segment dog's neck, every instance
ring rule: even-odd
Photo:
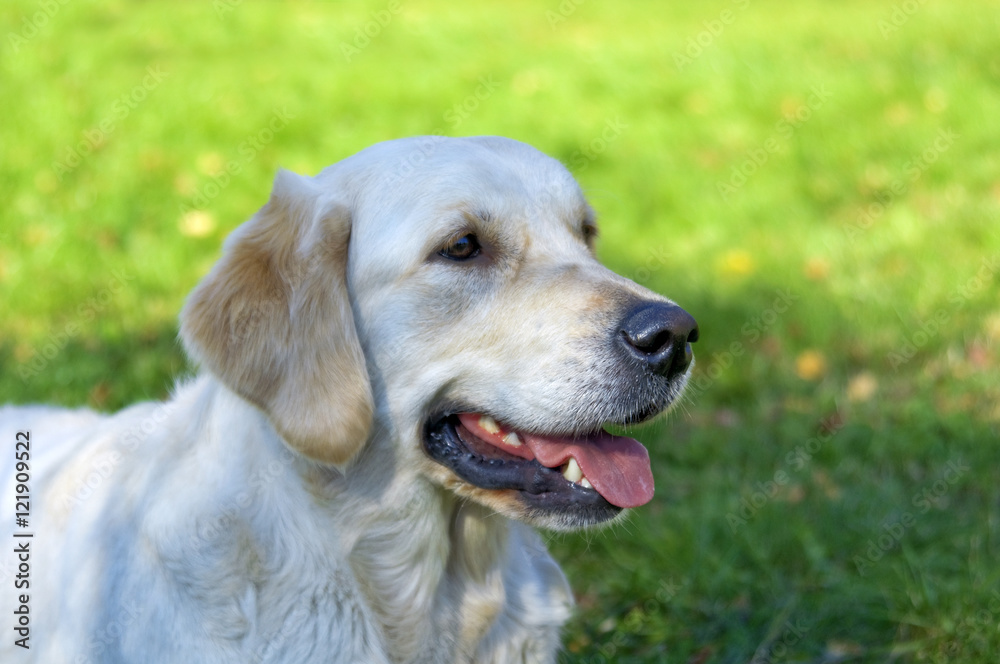
[[[292,465],[312,499],[316,518],[326,522],[320,529],[331,533],[332,561],[345,554],[373,617],[380,623],[390,657],[397,662],[408,661],[404,654],[418,651],[421,644],[438,641],[442,650],[438,655],[425,652],[428,663],[445,654],[470,657],[503,608],[505,598],[502,570],[506,560],[510,521],[475,503],[465,502],[407,468],[396,467],[392,454],[398,445],[386,428],[375,427],[376,434],[358,459],[343,472],[298,458]],[[288,454],[274,443],[280,441],[274,433],[271,453]]]
[[[355,531],[361,535],[352,547],[349,560],[372,609],[382,626],[390,653],[396,661],[406,661],[402,653],[412,653],[419,645],[433,641],[435,636],[451,635],[455,642],[449,645],[469,657],[495,620],[505,602],[502,569],[506,555],[509,521],[474,503],[468,503],[412,474],[397,470],[385,489],[386,497],[393,497],[367,515],[357,514],[362,520]],[[360,467],[353,470],[367,482],[368,469]],[[352,481],[341,498],[350,499]]]

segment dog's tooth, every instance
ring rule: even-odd
[[[510,432],[504,436],[504,441],[509,445],[513,447],[521,447],[522,443],[518,436],[515,432]]]
[[[491,417],[487,415],[481,415],[478,421],[479,426],[489,433],[492,434],[496,434],[500,432],[500,428],[496,421]]]
[[[583,477],[582,471],[578,463],[575,458],[570,457],[563,472],[564,478],[571,482],[579,482]]]
[[[589,480],[585,477],[584,477],[580,480],[579,484],[583,487],[589,489],[593,489],[593,487]]]

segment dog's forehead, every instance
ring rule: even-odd
[[[531,219],[536,223],[577,224],[592,214],[576,181],[561,163],[526,144],[500,137],[479,137],[457,138],[430,136],[398,140],[377,144],[328,169],[352,194],[355,214],[353,231],[362,235],[391,229],[404,235],[430,232],[452,210],[463,210],[500,219]]]

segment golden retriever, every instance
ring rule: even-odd
[[[2,520],[11,525],[22,507],[31,523],[16,530],[24,557],[4,555],[0,610],[15,626],[0,645],[1,661],[60,663],[341,663],[554,662],[573,598],[564,576],[531,526],[565,530],[602,524],[651,499],[654,484],[647,452],[637,441],[603,432],[603,425],[641,422],[662,412],[680,395],[689,374],[697,328],[693,318],[670,301],[606,269],[594,258],[595,219],[576,182],[560,163],[521,143],[498,137],[456,138],[427,137],[380,143],[309,177],[281,171],[266,206],[228,237],[222,258],[192,293],[181,314],[181,338],[203,371],[163,404],[143,403],[114,415],[39,407],[10,407],[0,411],[0,434],[8,447],[25,438],[23,467],[4,454]],[[29,491],[30,505],[14,506],[14,495]]]

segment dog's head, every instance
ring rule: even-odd
[[[571,528],[603,522],[652,498],[653,483],[648,454],[639,442],[603,432],[604,425],[643,422],[670,407],[686,384],[698,329],[692,317],[670,301],[602,267],[594,256],[595,217],[571,175],[556,161],[523,144],[508,139],[431,137],[378,144],[309,178],[281,172],[268,204],[228,239],[224,257],[192,294],[182,315],[182,335],[188,350],[229,387],[264,411],[289,445],[316,462],[343,465],[355,457],[371,434],[373,421],[396,442],[395,465],[506,515],[551,528]]]

